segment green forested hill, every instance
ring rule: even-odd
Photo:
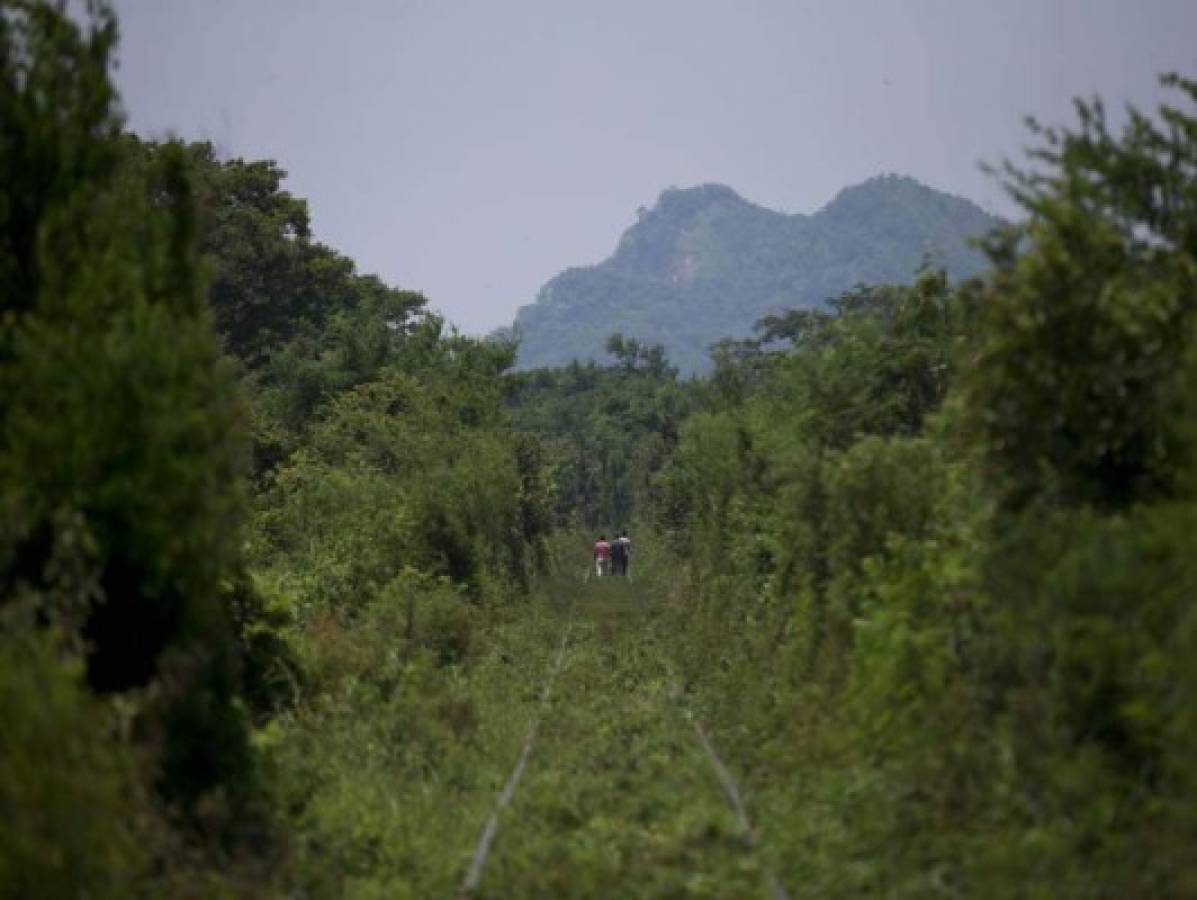
[[[602,359],[604,339],[615,331],[648,343],[661,343],[684,374],[709,370],[708,347],[718,339],[750,335],[754,323],[764,315],[796,307],[814,307],[858,283],[906,283],[926,260],[944,269],[954,278],[966,278],[982,270],[983,257],[967,245],[967,239],[987,232],[998,220],[967,200],[933,190],[910,178],[886,175],[843,190],[831,203],[813,215],[787,215],[752,204],[722,184],[669,190],[621,238],[613,256],[595,266],[568,269],[547,282],[534,302],[518,311],[514,327],[521,340],[519,364],[526,368],[566,364],[572,360]]]

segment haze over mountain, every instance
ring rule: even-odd
[[[722,338],[751,335],[754,323],[766,314],[798,307],[814,307],[859,283],[908,283],[925,261],[944,268],[954,280],[976,275],[986,263],[967,240],[985,233],[1000,221],[968,200],[935,190],[909,177],[883,175],[843,190],[825,207],[812,215],[780,213],[749,202],[727,186],[715,184],[664,191],[651,210],[640,209],[638,221],[624,232],[613,255],[597,265],[567,269],[544,284],[534,302],[518,310],[513,329],[520,338],[520,368],[564,365],[573,360],[604,359],[604,341],[615,330],[644,342],[664,344],[670,359],[686,374],[710,368],[709,345]]]

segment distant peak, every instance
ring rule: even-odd
[[[925,215],[931,213],[954,219],[975,221],[980,224],[989,223],[978,230],[988,230],[988,226],[997,223],[997,219],[965,197],[932,188],[908,175],[878,175],[843,189],[823,208],[815,214],[815,218],[833,221],[861,221],[865,219],[896,218],[906,215]],[[978,231],[971,224],[967,230]]]
[[[891,172],[886,172],[870,177],[855,187],[866,187],[870,186],[878,188],[907,186],[930,191],[935,191],[912,176]]]
[[[641,215],[659,216],[674,220],[685,219],[714,208],[734,209],[753,206],[731,188],[722,184],[708,183],[689,187],[670,187],[661,192],[656,202],[651,209],[641,211]]]
[[[860,183],[843,188],[820,212],[833,214],[862,207],[874,207],[879,204],[897,204],[925,202],[930,197],[942,202],[947,201],[965,206],[976,207],[967,199],[932,188],[912,177],[893,173],[885,173],[870,178]]]
[[[985,213],[966,200],[929,188],[912,178],[892,174],[875,177],[840,192],[832,202],[816,215],[780,212],[751,202],[724,184],[710,183],[664,189],[650,208],[641,207],[610,257],[594,265],[560,272],[543,286],[535,303],[521,308],[516,320],[522,334],[520,366],[563,365],[574,359],[604,359],[603,338],[616,328],[647,344],[664,343],[672,360],[688,373],[710,370],[709,346],[718,339],[751,335],[753,323],[765,315],[792,308],[822,309],[828,298],[856,284],[905,284],[929,257],[957,280],[982,272],[986,261],[967,240],[987,232],[993,223]]]
[[[688,279],[696,273],[692,265],[679,263],[673,257],[683,236],[690,232],[697,222],[730,221],[757,214],[776,215],[747,201],[727,185],[708,183],[684,188],[670,187],[663,190],[650,210],[643,207],[637,210],[637,221],[625,231],[615,252],[620,259],[641,269],[673,273],[679,265]]]
[[[681,188],[674,186],[665,189],[660,196],[658,202],[675,201],[679,199],[729,200],[747,202],[733,189],[726,185],[718,183],[704,183],[704,184]]]

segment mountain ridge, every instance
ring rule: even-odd
[[[747,336],[761,316],[797,307],[814,308],[859,283],[908,282],[925,262],[943,267],[953,279],[964,279],[984,270],[984,257],[967,243],[1001,221],[967,199],[935,190],[907,176],[886,174],[841,189],[831,201],[814,213],[784,213],[751,202],[726,185],[714,183],[664,190],[650,209],[640,208],[636,221],[622,233],[612,254],[595,265],[569,267],[546,282],[533,302],[520,308],[508,333],[520,336],[519,367],[524,369],[604,358],[603,343],[615,330],[644,342],[664,344],[671,360],[687,375],[709,369],[708,346],[721,338]]]

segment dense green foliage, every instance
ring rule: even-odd
[[[342,717],[393,732],[387,716],[403,707],[434,735],[438,716],[449,722],[427,757],[440,762],[451,737],[473,727],[471,709],[455,700],[450,675],[470,655],[474,623],[526,581],[544,551],[550,499],[536,440],[508,427],[500,374],[513,360],[511,347],[459,338],[425,310],[423,297],[389,289],[310,237],[304,203],[280,190],[281,171],[273,164],[217,160],[209,146],[145,143],[124,135],[107,74],[116,26],[103,4],[80,26],[54,4],[13,3],[2,9],[4,140],[0,142],[3,328],[0,338],[0,504],[4,511],[0,543],[0,684],[7,716],[0,793],[9,838],[0,843],[3,891],[44,896],[249,893],[292,878],[308,886],[341,884],[337,859],[307,867],[303,841],[327,829],[321,791],[304,780],[311,762],[335,760],[338,749],[321,731],[323,756],[289,754],[312,720],[337,728]],[[345,693],[366,673],[379,692]]]
[[[448,897],[462,881],[478,836],[517,758],[525,763],[479,896],[752,896],[777,880],[795,897],[1182,897],[1197,894],[1197,612],[1195,413],[1197,398],[1197,84],[1169,79],[1182,103],[1110,130],[1099,104],[1080,104],[1076,130],[1037,129],[1032,171],[1005,171],[1027,218],[988,237],[989,271],[962,285],[928,266],[911,283],[853,287],[818,308],[772,309],[754,338],[722,330],[710,378],[681,382],[663,347],[604,328],[611,361],[513,373],[514,345],[460,337],[414,294],[387,287],[311,236],[305,202],[284,192],[276,163],[219,159],[208,144],[150,143],[125,134],[107,73],[117,31],[104,3],[73,20],[61,3],[0,0],[0,653],[0,896]],[[669,193],[620,244],[619,266],[714,287],[750,258],[775,259],[773,225],[839,230],[809,253],[913,267],[899,240],[957,220],[957,202],[892,178],[850,191],[809,222],[757,211],[722,188]],[[634,535],[633,579],[586,579],[593,532],[625,527]],[[733,790],[737,777],[757,828],[746,834]]]
[[[615,366],[603,367],[593,363],[516,374],[508,378],[508,401],[512,409],[514,427],[541,443],[553,500],[554,525],[587,527],[608,532],[627,526],[635,509],[649,498],[651,478],[674,450],[681,420],[693,406],[697,390],[678,381],[677,371],[668,364],[662,346],[647,347],[614,333],[608,340],[607,351],[616,358]]]
[[[959,280],[980,272],[985,260],[967,241],[987,233],[998,221],[968,201],[935,191],[907,178],[884,176],[846,189],[815,215],[787,215],[755,206],[720,184],[669,190],[624,233],[613,256],[596,266],[567,270],[546,283],[533,303],[519,310],[513,329],[520,339],[521,367],[563,366],[572,361],[600,360],[606,336],[616,330],[648,344],[661,344],[684,375],[710,372],[709,346],[723,338],[748,336],[756,319],[790,308],[822,309],[827,300],[858,284],[904,283],[928,260]]]
[[[681,552],[698,542],[721,551],[693,561],[688,674],[755,784],[784,880],[815,896],[1188,896],[1196,889],[1193,755],[1195,589],[1190,537],[1197,501],[1192,491],[1195,262],[1191,198],[1197,179],[1193,111],[1167,108],[1155,119],[1135,114],[1122,135],[1109,132],[1099,107],[1082,105],[1078,131],[1049,131],[1032,173],[1010,173],[1028,220],[991,240],[992,275],[956,291],[929,272],[912,288],[866,289],[841,298],[830,315],[797,313],[767,322],[767,337],[789,341],[781,352],[759,342],[724,345],[712,405],[685,422],[657,515],[672,527]],[[1194,85],[1181,82],[1183,100],[1197,99]]]
[[[6,698],[46,706],[38,711],[5,704],[18,744],[4,753],[5,817],[18,835],[46,817],[95,854],[70,855],[61,866],[26,869],[34,851],[18,844],[0,851],[12,884],[33,885],[44,896],[75,895],[92,882],[122,894],[135,871],[134,831],[146,825],[129,806],[138,790],[122,782],[129,772],[127,748],[114,735],[121,712],[158,799],[143,815],[172,817],[203,841],[255,843],[258,824],[246,716],[240,703],[236,624],[228,605],[229,584],[241,572],[245,445],[236,383],[212,333],[195,243],[194,185],[181,148],[168,146],[150,167],[125,166],[107,66],[116,26],[102,8],[86,27],[74,24],[58,9],[18,3],[0,16],[0,99],[6,131],[1,144],[0,328],[0,601]],[[98,806],[73,815],[64,805],[72,784],[94,769],[96,781],[75,802]],[[43,670],[47,694],[18,691],[28,667]],[[47,761],[62,758],[62,771],[44,771]],[[61,655],[62,672],[52,671],[52,655]]]

